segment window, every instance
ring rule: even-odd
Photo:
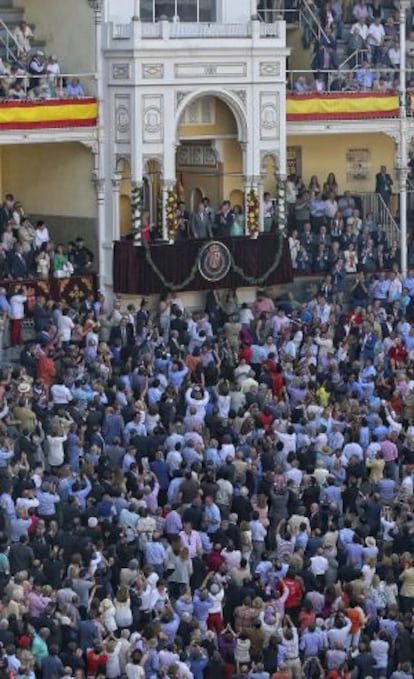
[[[183,117],[183,124],[188,125],[215,125],[215,101],[214,97],[205,96],[196,100],[185,109]]]
[[[154,22],[164,16],[171,20],[175,17],[178,17],[180,21],[187,22],[212,22],[216,21],[216,0],[141,0],[141,21]]]

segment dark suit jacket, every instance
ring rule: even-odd
[[[376,192],[381,194],[386,193],[392,193],[392,188],[393,182],[390,175],[387,172],[385,175],[381,173],[376,173]]]
[[[20,255],[16,253],[12,253],[10,261],[10,267],[11,273],[14,278],[28,278],[28,269],[26,261],[23,255]]]
[[[121,326],[114,326],[111,330],[109,343],[112,345],[118,339],[122,339]],[[126,346],[134,345],[134,338],[133,329],[131,325],[127,323],[126,330]]]

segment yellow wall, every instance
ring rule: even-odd
[[[239,144],[236,140],[224,140],[222,144],[222,159],[224,163],[223,192],[223,198],[229,199],[231,192],[235,189],[244,191],[243,168],[243,161],[241,148]]]
[[[63,73],[95,72],[94,59],[94,14],[86,0],[27,0],[23,2],[19,0],[14,0],[15,7],[25,7],[25,17],[28,22],[35,24],[35,36],[46,41],[45,51],[47,55],[54,53],[58,55]]]
[[[386,165],[395,183],[394,160],[394,143],[392,139],[382,133],[370,134],[359,134],[300,136],[288,135],[287,146],[299,146],[302,150],[302,172],[304,181],[308,185],[311,175],[316,174],[321,185],[325,182],[329,172],[334,172],[340,193],[346,190],[362,192],[375,191],[375,176],[381,165]],[[365,181],[346,181],[346,157],[347,151],[352,149],[368,149],[370,153],[371,164],[369,180]]]
[[[78,143],[62,143],[60,144],[49,144],[6,146],[2,148],[3,179],[2,186],[2,193],[11,192],[23,203],[28,213],[91,218],[96,217],[96,200],[94,188],[91,181],[91,174],[93,170],[93,157],[91,151]]]
[[[293,30],[289,30],[286,35],[287,39],[287,44],[291,49],[291,53],[288,61],[290,70],[310,70],[310,66],[312,55],[312,48],[304,49],[302,42],[302,29],[300,28]]]

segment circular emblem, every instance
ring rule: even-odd
[[[200,273],[204,279],[213,282],[221,280],[226,276],[229,271],[231,264],[231,255],[229,249],[222,243],[218,241],[213,241],[204,245],[199,252],[198,261],[198,266]]]

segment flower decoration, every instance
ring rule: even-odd
[[[287,224],[286,205],[286,188],[285,181],[280,177],[278,184],[278,227],[280,231],[285,232]]]
[[[178,224],[177,213],[178,198],[175,189],[171,188],[167,194],[165,209],[166,213],[166,218],[167,236],[169,243],[174,242],[174,240]]]
[[[260,212],[260,206],[258,194],[256,190],[253,188],[248,192],[247,199],[247,218],[246,220],[248,232],[252,236],[256,236],[259,230]]]
[[[134,185],[131,192],[131,199],[132,221],[132,232],[133,236],[134,244],[138,245],[142,245],[142,191],[140,185]]]

